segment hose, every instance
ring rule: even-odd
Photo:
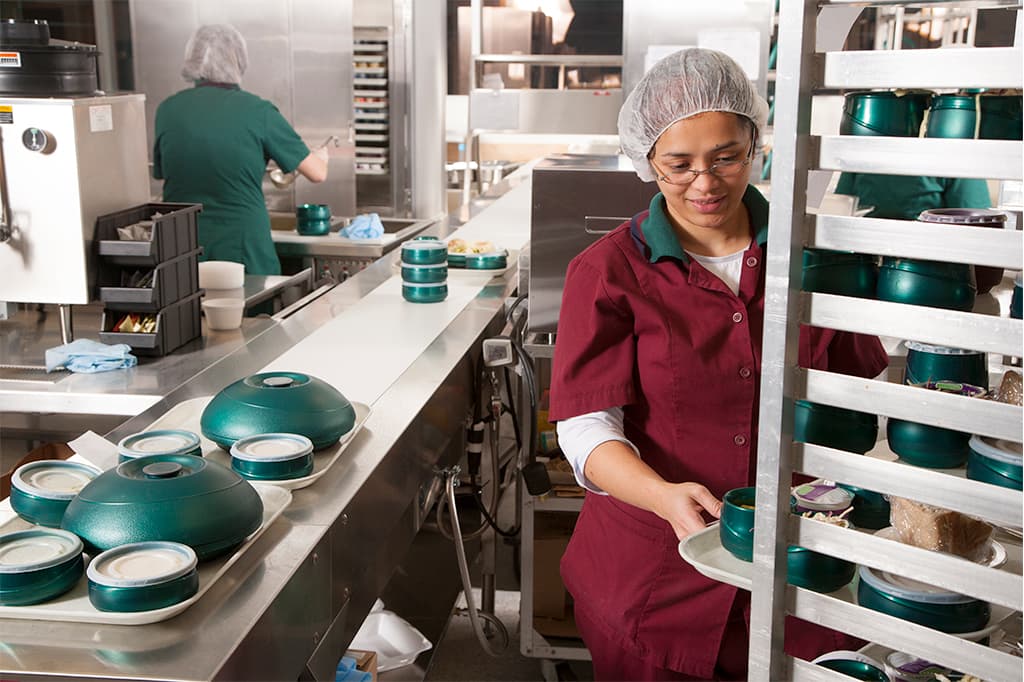
[[[458,466],[446,471],[446,497],[451,508],[451,520],[455,538],[454,542],[459,570],[467,605],[467,611],[475,634],[484,651],[492,657],[499,657],[507,650],[510,640],[508,632],[503,623],[498,619],[490,614],[477,612],[474,602],[471,581],[458,517],[455,494],[455,488],[459,471]],[[481,619],[485,620],[493,626],[501,637],[501,643],[500,648],[496,650],[492,648],[483,629]]]

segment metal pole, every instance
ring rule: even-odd
[[[72,306],[67,304],[58,304],[58,311],[62,343],[67,344],[71,342],[74,338],[73,329],[73,321]]]
[[[472,161],[477,159],[479,153],[474,153],[476,135],[472,127],[472,101],[473,93],[477,86],[477,61],[482,49],[483,17],[482,0],[471,0],[470,7],[470,49],[468,77],[467,126],[465,145],[465,168],[463,176],[463,204],[467,206],[471,199],[471,177],[470,168]]]

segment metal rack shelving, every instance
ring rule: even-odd
[[[887,174],[1021,180],[1023,144],[1018,141],[812,136],[809,131],[812,95],[822,88],[1018,88],[1022,87],[1022,47],[815,53],[816,22],[819,5],[919,5],[923,3],[781,0],[770,243],[775,247],[768,255],[757,484],[758,505],[752,571],[751,680],[842,680],[843,676],[783,653],[784,617],[788,614],[991,680],[1022,680],[1021,659],[988,647],[857,606],[850,590],[824,595],[786,584],[786,546],[795,544],[878,569],[906,574],[911,566],[917,579],[993,603],[993,608],[1022,610],[1020,541],[1006,540],[1014,556],[1001,570],[789,515],[789,480],[796,471],[983,517],[999,525],[1021,527],[1023,493],[966,479],[961,471],[932,470],[792,441],[792,400],[803,399],[1021,442],[1022,408],[930,392],[903,385],[797,368],[797,340],[801,324],[929,342],[1019,357],[1024,339],[1024,324],[1009,318],[800,291],[801,253],[805,246],[1022,269],[1021,232],[958,228],[874,219],[807,215],[805,208],[807,171],[818,169]],[[927,3],[931,6],[1007,7],[1003,2]]]

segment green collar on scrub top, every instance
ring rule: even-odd
[[[643,236],[650,250],[649,262],[653,263],[664,257],[674,258],[688,264],[690,259],[679,243],[667,215],[664,196],[659,192],[651,200],[648,218],[642,222]],[[750,215],[751,225],[756,231],[755,241],[763,248],[767,241],[769,204],[757,189],[748,185],[742,200]]]
[[[201,79],[194,81],[194,87],[213,87],[230,90],[240,90],[240,84],[219,82]]]

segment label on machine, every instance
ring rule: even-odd
[[[13,107],[9,105],[0,105],[0,124],[13,124]]]
[[[9,51],[0,52],[0,68],[21,68],[22,64],[20,54],[19,52]]]

